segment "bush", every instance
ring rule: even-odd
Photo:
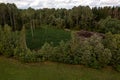
[[[70,52],[68,51],[70,51],[70,47],[69,42],[66,42],[66,43],[63,41],[62,40],[59,44],[59,46],[53,48],[53,52],[51,56],[51,60],[54,61],[62,62],[67,63],[69,63],[68,60],[67,60]]]
[[[84,41],[83,41],[82,45],[83,44],[81,48],[82,50],[82,59],[81,63],[86,65],[90,65],[88,66],[95,68],[100,68],[105,66],[110,63],[112,55],[111,56],[111,51],[109,49],[105,48],[102,42],[102,38],[96,35],[94,35],[92,36]]]
[[[17,32],[13,32],[11,28],[9,27],[11,26],[5,25],[3,29],[0,29],[0,34],[1,32],[0,36],[1,40],[0,38],[0,53],[8,57],[9,57],[13,56],[14,50],[15,46],[16,48],[17,42],[16,43],[17,40],[17,36],[18,36]]]
[[[102,51],[104,52],[100,52],[102,53],[98,56],[99,58],[98,57],[99,64],[103,67],[109,64],[112,58],[112,55],[110,49],[106,49],[106,48]]]
[[[50,57],[52,53],[53,49],[52,45],[46,42],[38,52],[39,56],[44,60],[49,60]]]
[[[109,17],[105,18],[107,19],[103,19],[99,21],[99,28],[100,32],[107,33],[108,32],[112,32],[114,34],[119,34],[120,32],[120,20]]]
[[[20,54],[20,60],[23,62],[37,62],[37,59],[35,53],[33,53],[30,49],[26,49],[25,51]]]
[[[92,56],[91,57],[92,52],[91,54],[92,50],[92,46],[90,46],[88,41],[87,40],[83,42],[82,45],[81,49],[82,53],[81,59],[81,63],[87,66],[88,65],[92,63],[90,63]]]
[[[104,44],[107,48],[111,50],[112,56],[111,65],[116,66],[116,65],[120,65],[120,34],[115,34],[107,33],[106,35],[106,39],[104,40]]]

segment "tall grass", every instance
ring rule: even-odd
[[[32,38],[31,31],[32,30],[28,30],[26,33],[26,38],[27,44],[30,49],[38,49],[46,42],[50,42],[48,43],[52,42],[54,46],[58,45],[61,40],[65,41],[70,40],[71,36],[70,37],[70,32],[62,30],[62,29],[47,28],[42,28],[38,29],[35,29],[34,31],[34,35]]]

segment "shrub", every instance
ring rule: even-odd
[[[104,45],[111,50],[112,56],[111,65],[116,66],[116,65],[120,65],[120,34],[115,34],[107,33],[106,35],[106,39],[104,41]]]
[[[83,43],[83,39],[79,38],[78,37],[76,34],[76,32],[72,32],[71,35],[72,39],[71,39],[69,44],[70,46],[70,50],[69,48],[70,52],[70,56],[72,60],[72,64],[81,64],[81,61],[82,57],[81,59],[83,52],[82,51]]]
[[[23,62],[37,62],[36,56],[35,53],[33,53],[30,49],[26,49],[25,51],[20,54],[20,60]]]
[[[9,57],[13,56],[14,51],[14,47],[15,48],[17,44],[16,39],[17,41],[17,36],[18,36],[17,32],[13,32],[11,28],[9,27],[11,26],[5,25],[3,30],[2,28],[0,31],[1,35],[0,36],[1,39],[0,40],[0,53],[1,53],[6,56]]]
[[[26,44],[26,40],[25,31],[25,27],[23,27],[21,31],[18,33],[17,32],[18,36],[17,34],[16,38],[15,42],[16,40],[16,45],[14,49],[14,56],[15,58],[19,58],[21,53],[24,53],[22,54],[26,53],[27,49],[29,51]]]
[[[46,42],[38,52],[42,59],[47,60],[49,60],[51,53],[52,55],[53,47],[51,46],[52,45]]]
[[[97,68],[105,67],[104,66],[110,63],[112,55],[111,56],[111,51],[109,49],[105,48],[102,42],[102,38],[96,35],[94,35],[88,39],[89,44],[85,44],[88,45],[91,47],[89,51],[91,51],[88,53],[91,53],[91,57],[90,64],[88,64],[92,67]],[[84,50],[89,50],[87,48]],[[87,53],[86,51],[84,54]]]
[[[103,67],[109,64],[112,58],[112,55],[110,49],[104,49],[102,53],[101,51],[101,54],[98,55],[98,60],[100,65]]]
[[[70,60],[67,60],[70,52],[68,51],[70,51],[70,47],[69,42],[66,42],[66,43],[63,41],[62,40],[59,44],[59,46],[53,48],[53,52],[51,58],[51,60],[60,62],[69,63],[68,61]]]
[[[92,46],[90,46],[88,41],[87,40],[82,43],[81,52],[82,50],[81,62],[82,64],[87,65],[92,64],[90,63],[92,56],[90,55],[92,55],[91,51],[92,53],[91,49],[92,51]]]

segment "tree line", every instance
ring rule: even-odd
[[[119,32],[115,30],[120,30],[120,29],[116,29],[120,26],[120,7],[95,7],[91,9],[89,6],[82,6],[74,7],[71,9],[63,9],[65,8],[57,9],[53,8],[51,9],[47,8],[41,9],[34,9],[30,7],[27,9],[18,9],[15,4],[9,4],[11,3],[4,4],[6,3],[0,3],[0,25],[5,26],[3,25],[7,24],[12,27],[13,30],[18,30],[22,29],[22,26],[25,26],[27,28],[40,28],[41,25],[49,25],[56,28],[60,28],[65,29],[65,28],[72,29],[81,30],[81,29],[85,30],[101,32],[105,33],[110,31],[110,32],[114,33],[118,33]]]
[[[105,38],[104,39],[96,34],[95,34],[88,38],[85,38],[76,36],[76,32],[71,32],[71,35],[72,39],[66,42],[62,41],[57,46],[53,46],[53,44],[51,43],[44,43],[44,44],[40,49],[36,50],[31,50],[27,47],[26,42],[25,32],[25,27],[23,27],[21,31],[12,31],[12,29],[10,26],[6,25],[5,24],[4,28],[0,28],[0,55],[3,55],[7,57],[11,57],[21,61],[29,63],[30,62],[36,62],[51,61],[64,63],[71,64],[80,64],[84,65],[88,67],[97,68],[95,69],[100,69],[106,66],[112,66],[115,70],[120,71],[120,34],[114,34],[110,33],[110,32],[105,34]]]

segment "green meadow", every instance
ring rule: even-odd
[[[112,69],[111,67],[107,67],[103,69],[99,70],[89,68],[79,65],[71,65],[59,63],[50,62],[36,63],[22,63],[16,60],[3,57],[0,57],[0,80],[120,80],[120,73],[117,72],[113,70]]]

